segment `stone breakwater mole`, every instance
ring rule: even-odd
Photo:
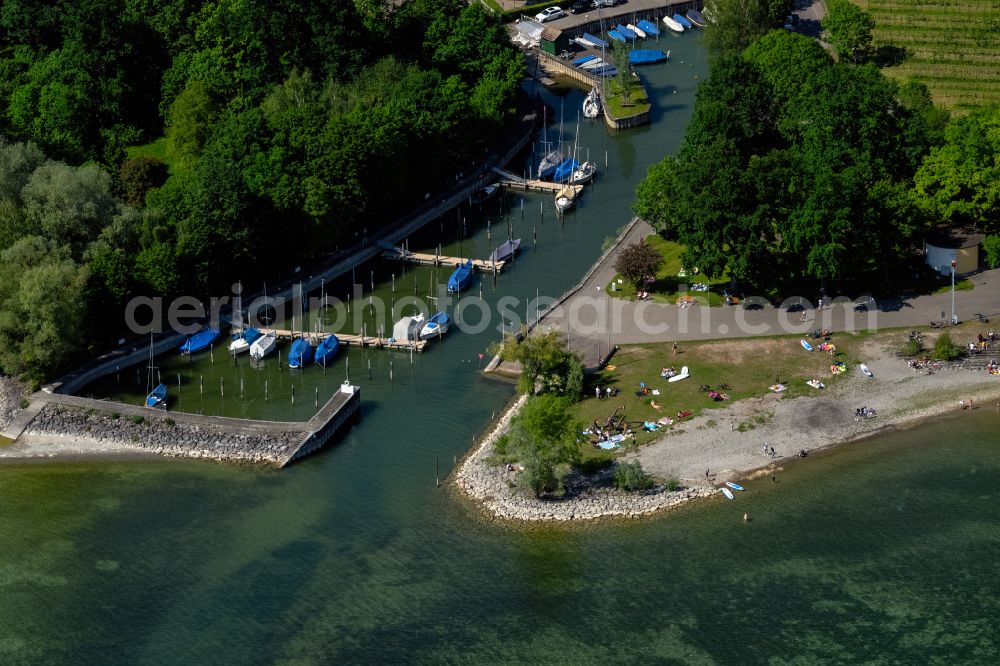
[[[86,438],[120,447],[124,450],[144,451],[160,455],[267,464],[281,464],[304,436],[303,432],[263,432],[252,435],[228,432],[216,427],[174,422],[168,419],[135,417],[49,404],[33,419],[25,434]]]

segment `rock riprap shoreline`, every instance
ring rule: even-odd
[[[636,517],[653,513],[701,497],[705,497],[714,493],[714,489],[707,486],[696,486],[669,491],[661,487],[642,493],[626,493],[603,484],[595,486],[570,480],[570,491],[565,499],[539,499],[524,494],[512,486],[513,474],[504,467],[490,465],[489,460],[494,454],[496,441],[508,429],[511,419],[524,404],[526,397],[522,396],[505,411],[493,429],[461,464],[455,477],[455,483],[461,492],[478,503],[488,517],[519,521],[567,521],[590,520],[608,517]]]
[[[21,401],[26,395],[25,387],[19,382],[9,377],[4,376],[0,376],[0,431],[3,431],[13,420],[21,408]]]
[[[89,453],[153,453],[157,455],[243,462],[257,464],[279,464],[304,435],[300,432],[262,432],[258,434],[244,434],[225,431],[221,428],[177,422],[161,419],[135,417],[49,404],[36,416],[16,444],[0,450],[0,457],[24,458],[45,457],[67,452],[85,455]]]

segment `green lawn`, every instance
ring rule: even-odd
[[[167,141],[165,136],[144,145],[127,147],[126,151],[129,157],[148,156],[159,160],[165,163],[168,168],[168,172],[173,173],[173,165],[167,150]]]
[[[645,243],[659,251],[664,261],[655,281],[649,290],[652,301],[673,304],[682,293],[694,296],[698,304],[715,306],[724,304],[723,290],[729,283],[728,277],[708,278],[699,272],[695,274],[693,266],[685,271],[686,275],[682,277],[678,274],[684,269],[681,259],[686,247],[673,241],[667,241],[657,234],[646,236]],[[620,276],[616,276],[612,285],[608,285],[607,289],[611,293],[613,285],[615,294],[624,299],[634,300],[636,296],[636,288],[625,280],[619,283]],[[707,292],[698,292],[690,291],[690,285],[699,282],[708,284],[711,289]],[[679,291],[681,284],[688,285],[688,291],[684,292]]]
[[[640,80],[637,80],[632,92],[631,104],[625,105],[618,91],[617,80],[611,80],[605,91],[604,104],[614,118],[619,120],[648,112],[651,107],[646,91]]]
[[[636,435],[634,445],[642,445],[672,432],[683,430],[688,419],[676,420],[673,426],[650,432],[641,431],[642,422],[689,411],[695,416],[711,410],[729,406],[735,401],[770,394],[769,387],[778,380],[788,388],[780,394],[782,398],[821,394],[824,389],[813,389],[805,383],[814,377],[830,387],[845,375],[832,376],[830,364],[839,360],[847,363],[847,374],[857,373],[857,350],[861,342],[872,335],[887,336],[903,345],[904,335],[899,331],[872,334],[834,334],[831,341],[837,348],[834,357],[825,352],[807,352],[800,345],[800,336],[704,341],[679,343],[677,355],[672,354],[672,342],[623,346],[613,357],[609,368],[589,377],[584,399],[573,406],[573,417],[588,425],[597,420],[601,423],[618,408],[623,407],[626,418]],[[582,459],[591,464],[620,455],[623,450],[603,451],[586,442],[580,446]],[[672,383],[660,377],[662,367],[672,367],[679,371],[683,365],[688,366],[691,377]],[[769,416],[766,410],[757,416],[744,422],[720,424],[740,430],[752,429],[767,422]],[[730,387],[719,391],[729,396],[729,401],[714,401],[701,388],[704,384],[718,390],[722,382]],[[611,386],[621,391],[617,397],[597,399],[594,395],[594,386]],[[636,396],[643,381],[647,388],[660,390],[660,395]],[[651,404],[656,401],[662,408],[657,411]]]

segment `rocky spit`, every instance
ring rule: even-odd
[[[21,401],[27,394],[25,387],[19,382],[7,376],[0,376],[0,431],[3,431],[13,420],[21,408]]]
[[[165,456],[194,458],[262,464],[280,464],[305,433],[298,432],[263,432],[252,435],[237,434],[210,427],[173,422],[163,419],[147,419],[96,411],[86,411],[71,407],[48,404],[33,420],[24,434],[30,436],[44,436],[70,439],[79,438],[97,442],[104,450],[113,449],[122,452],[147,452]]]
[[[670,492],[661,487],[642,493],[629,493],[617,490],[608,484],[608,473],[589,477],[573,477],[566,497],[557,499],[539,499],[524,494],[513,486],[514,474],[502,466],[490,466],[489,459],[494,455],[494,443],[508,428],[511,420],[524,404],[526,397],[522,395],[500,418],[494,428],[459,466],[454,482],[459,490],[478,504],[488,517],[525,522],[550,521],[581,521],[612,517],[632,518],[650,514],[699,498],[715,494],[716,490],[707,486],[697,486]]]

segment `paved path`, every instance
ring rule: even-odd
[[[866,299],[837,298],[834,305],[819,310],[803,295],[805,321],[801,320],[802,313],[774,307],[763,299],[750,297],[747,302],[761,304],[760,310],[741,307],[710,307],[698,304],[683,308],[670,304],[628,301],[608,295],[605,289],[615,275],[614,264],[617,253],[611,253],[585,283],[558,308],[544,316],[539,323],[538,330],[561,330],[566,334],[572,349],[582,355],[587,367],[596,366],[612,345],[655,342],[671,343],[677,341],[790,334],[807,334],[818,328],[829,328],[837,331],[903,327],[925,325],[932,321],[949,319],[951,315],[951,293],[873,302],[871,308],[857,306]],[[956,292],[956,313],[961,321],[975,319],[977,312],[990,319],[1000,319],[1000,268],[972,276],[973,290]],[[623,246],[637,241],[654,231],[642,221],[632,231]],[[996,326],[992,323],[984,326],[984,330]]]
[[[35,417],[44,407],[46,403],[41,400],[33,400],[26,408],[20,411],[12,422],[8,425],[7,429],[0,433],[0,438],[4,438],[12,442],[17,440]]]

